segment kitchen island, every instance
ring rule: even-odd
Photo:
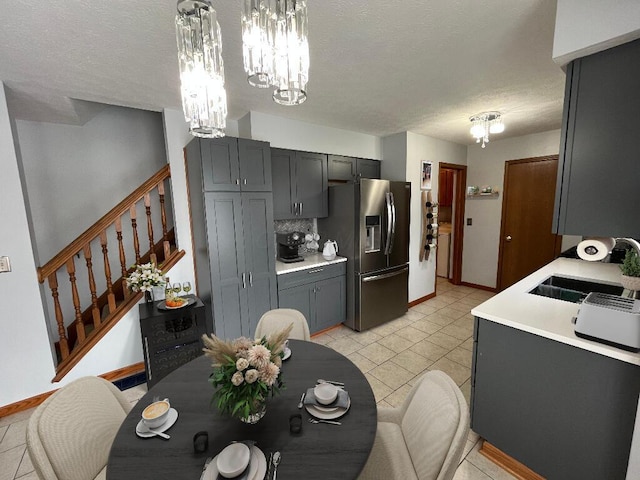
[[[472,310],[475,319],[471,403],[472,429],[489,443],[546,478],[568,480],[625,479],[640,389],[640,354],[577,337],[571,319],[577,315],[579,304],[528,293],[551,275],[595,280],[600,283],[619,284],[620,271],[617,265],[562,258],[544,267]]]

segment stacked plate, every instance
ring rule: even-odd
[[[200,480],[217,480],[219,475],[224,478],[234,479],[259,480],[263,479],[267,470],[267,464],[265,455],[258,447],[249,442],[245,443],[237,442],[229,445],[207,463],[203,472]]]
[[[305,408],[309,414],[319,419],[332,420],[342,417],[349,410],[351,402],[348,392],[341,388],[328,384],[320,384],[313,388],[309,388],[305,394],[304,403]]]

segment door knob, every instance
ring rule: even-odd
[[[508,241],[508,242],[512,240],[512,238],[509,234],[507,237],[506,235],[506,241]]]

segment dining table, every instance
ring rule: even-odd
[[[210,358],[203,355],[178,368],[158,382],[139,400],[126,417],[116,435],[109,454],[106,475],[107,480],[182,479],[200,479],[206,459],[215,456],[233,441],[254,441],[268,460],[275,451],[280,452],[281,460],[277,468],[277,480],[298,479],[356,479],[366,463],[374,442],[377,425],[377,410],[373,392],[364,374],[351,360],[331,348],[309,341],[289,340],[290,357],[282,363],[281,376],[285,386],[277,395],[268,397],[265,416],[254,424],[243,423],[240,419],[222,414],[211,400],[214,390],[208,379],[213,370]],[[305,407],[298,408],[303,393],[314,387],[319,379],[342,382],[350,398],[350,405],[345,414],[336,420],[341,424],[309,423],[310,415]],[[167,399],[178,414],[177,421],[165,432],[171,439],[157,437],[141,438],[136,433],[136,426],[140,420],[142,410],[156,399]],[[205,431],[209,441],[204,452],[196,453],[194,446],[194,435]],[[290,417],[297,414],[301,415],[301,430],[298,434],[290,428]]]

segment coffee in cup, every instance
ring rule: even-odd
[[[167,420],[170,407],[169,401],[165,399],[151,403],[143,410],[142,415],[143,423],[150,428],[154,428],[163,424]]]

